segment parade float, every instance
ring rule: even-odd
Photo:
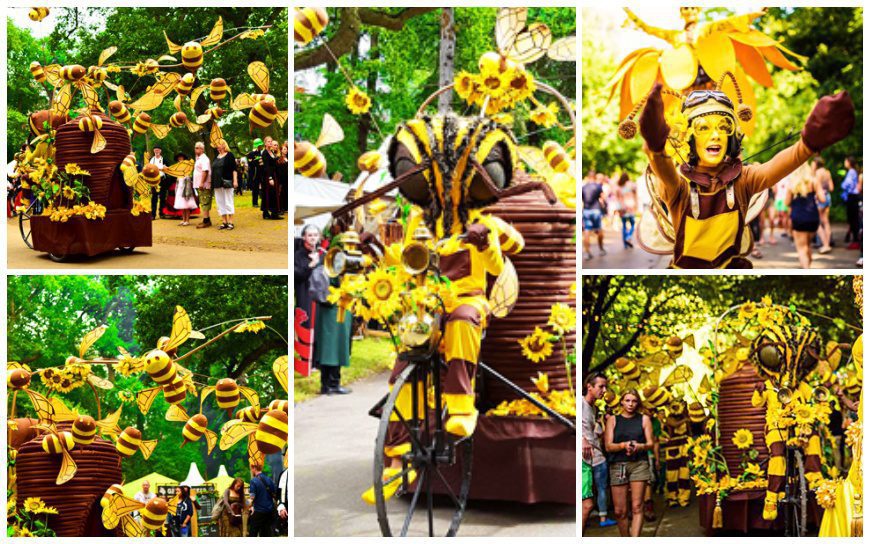
[[[149,163],[150,151],[137,158],[130,143],[142,138],[148,151],[150,138],[163,139],[173,130],[186,130],[215,145],[223,137],[218,120],[234,111],[247,112],[250,130],[265,130],[277,120],[283,127],[288,112],[279,110],[275,97],[269,94],[269,69],[261,60],[252,60],[246,70],[256,87],[255,92],[238,92],[234,95],[222,76],[204,82],[197,76],[213,52],[237,40],[255,40],[262,37],[271,26],[225,29],[220,17],[206,37],[195,38],[175,29],[169,30],[175,39],[186,40],[181,46],[166,35],[168,51],[137,60],[117,61],[113,58],[119,47],[111,46],[102,51],[95,65],[57,64],[51,54],[32,62],[29,68],[35,82],[48,96],[46,108],[29,114],[30,135],[17,156],[16,177],[25,196],[16,201],[21,237],[27,246],[59,262],[73,255],[91,256],[119,249],[125,252],[152,245],[151,190],[160,184],[161,175],[180,177],[192,175],[194,162],[191,158],[161,169]],[[164,119],[152,118],[153,112],[172,96],[175,110]],[[248,84],[236,83],[239,91]]]
[[[397,125],[384,153],[368,152],[357,163],[364,176],[387,169],[390,179],[373,191],[359,193],[332,214],[333,245],[325,257],[325,270],[337,281],[328,300],[339,307],[339,318],[380,322],[395,343],[396,359],[389,380],[389,392],[369,413],[380,421],[375,443],[373,485],[362,497],[374,505],[383,535],[456,535],[469,498],[575,504],[575,431],[576,401],[574,385],[575,301],[574,105],[534,75],[531,64],[546,54],[551,60],[575,62],[574,36],[555,39],[546,24],[528,21],[526,8],[499,9],[495,29],[498,50],[482,55],[475,73],[464,71],[421,103],[415,117]],[[558,126],[569,132],[566,146],[550,140],[539,147],[519,145],[509,126],[524,108],[529,122],[548,128]],[[306,141],[297,143],[294,165],[298,174],[325,177],[326,161],[315,146]],[[325,11],[309,8],[296,11],[296,40],[300,45],[310,42],[328,23]],[[441,95],[452,92],[460,98],[464,115],[429,109]],[[371,106],[371,100],[349,80],[348,109],[365,113]],[[385,207],[379,198],[397,189],[398,206]],[[443,496],[444,508],[432,506],[435,494]],[[544,105],[546,94],[556,101]]]
[[[63,365],[32,370],[26,363],[10,362],[7,369],[8,409],[7,432],[7,519],[9,536],[51,536],[74,537],[115,536],[141,537],[162,534],[167,513],[173,512],[178,501],[173,492],[143,504],[124,493],[122,469],[126,459],[140,455],[148,461],[163,436],[148,436],[141,422],[160,395],[168,404],[165,420],[175,422],[183,444],[204,439],[210,456],[216,445],[223,452],[243,440],[248,462],[263,464],[266,455],[283,453],[283,466],[287,466],[286,447],[289,404],[286,399],[267,400],[258,392],[229,377],[217,379],[192,372],[181,363],[212,344],[237,334],[256,334],[267,328],[266,334],[278,334],[268,326],[269,316],[235,319],[195,330],[185,309],[177,306],[169,335],[156,340],[154,349],[135,356],[119,346],[117,357],[93,357],[94,345],[108,328],[102,325],[86,334],[80,341],[76,355],[69,356]],[[95,412],[88,414],[68,401],[69,392],[88,387],[93,393]],[[277,357],[271,368],[279,390],[288,391],[288,356]],[[148,383],[145,388],[117,387],[112,378],[139,376]],[[105,413],[108,397],[121,399],[121,406],[111,413]],[[204,403],[213,402],[226,417],[213,417],[211,424],[203,412],[212,414],[216,411]],[[206,495],[215,491],[212,484],[198,487]],[[204,341],[194,348],[184,349],[188,340]],[[224,329],[209,338],[202,334],[218,327]],[[211,515],[204,511],[199,513],[200,525]],[[155,480],[155,490],[169,478]],[[215,423],[216,418],[225,421],[219,428]]]

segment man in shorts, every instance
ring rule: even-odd
[[[197,225],[196,229],[210,227],[211,223],[209,214],[212,204],[213,192],[210,180],[211,162],[204,152],[204,142],[196,142],[195,147],[195,161],[193,182],[199,198],[199,206],[203,215],[202,221]]]
[[[583,223],[583,237],[584,259],[592,259],[591,248],[591,237],[593,233],[597,236],[598,245],[601,257],[607,254],[603,246],[604,240],[604,234],[602,228],[602,222],[605,206],[604,186],[596,181],[594,173],[590,172],[584,180],[582,188],[583,210],[582,209]]]

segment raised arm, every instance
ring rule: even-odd
[[[639,127],[641,135],[645,142],[645,149],[653,172],[657,180],[657,188],[662,198],[669,202],[677,197],[683,186],[672,159],[666,155],[664,151],[670,129],[667,124],[664,117],[664,107],[661,95],[662,84],[658,83],[653,87],[639,119]]]

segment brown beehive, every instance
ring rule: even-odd
[[[515,307],[507,317],[490,319],[479,359],[528,392],[537,390],[531,380],[539,371],[548,374],[550,389],[567,389],[568,384],[564,361],[565,355],[561,343],[554,345],[552,354],[540,363],[533,363],[524,357],[519,341],[533,332],[536,326],[545,328],[553,303],[567,303],[574,306],[569,286],[576,281],[576,251],[575,246],[576,212],[560,203],[551,205],[539,190],[507,198],[486,209],[487,213],[494,215],[513,225],[524,237],[525,247],[519,254],[510,256],[519,278],[519,296]],[[516,394],[495,380],[487,380],[484,402],[491,404],[516,398]],[[573,332],[565,337],[568,351],[574,346],[577,338]]]
[[[765,415],[766,411],[764,406],[757,408],[752,406],[751,399],[758,384],[763,384],[763,380],[757,373],[753,365],[747,363],[740,370],[720,381],[718,415],[720,437],[719,442],[722,446],[722,452],[732,477],[739,476],[741,472],[739,468],[742,454],[733,443],[732,439],[737,429],[749,429],[753,434],[754,440],[752,448],[758,450],[759,456],[754,462],[763,466],[769,455],[764,440]]]
[[[58,168],[62,170],[67,163],[75,163],[82,169],[89,172],[91,176],[84,176],[83,182],[89,188],[91,200],[106,207],[108,211],[120,209],[131,210],[133,201],[131,191],[125,184],[119,167],[124,158],[131,153],[130,137],[126,129],[102,113],[94,113],[94,117],[99,117],[104,122],[100,132],[106,140],[106,148],[94,155],[90,151],[94,135],[79,130],[76,120],[65,123],[56,130],[55,158]]]
[[[99,501],[111,484],[119,484],[122,480],[120,457],[112,443],[102,438],[97,438],[90,445],[77,447],[70,452],[77,466],[76,476],[61,486],[56,484],[62,456],[48,454],[41,448],[41,435],[21,446],[18,451],[16,462],[18,508],[23,508],[23,501],[30,497],[40,497],[48,507],[55,507],[59,513],[47,516],[49,527],[60,537],[103,536],[106,532],[100,521]],[[70,430],[71,424],[58,424],[58,431]]]

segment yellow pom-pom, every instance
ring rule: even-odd
[[[632,139],[636,136],[638,129],[638,125],[633,119],[629,118],[624,120],[619,124],[618,129],[618,133],[621,138],[628,140]]]
[[[746,104],[740,104],[737,109],[737,114],[739,119],[744,122],[747,122],[751,120],[753,116],[752,110],[750,106]]]

